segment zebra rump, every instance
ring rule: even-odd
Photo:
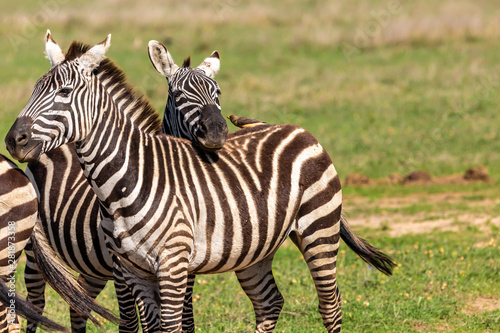
[[[15,304],[15,309],[16,315],[20,315],[24,318],[28,320],[36,322],[42,326],[46,329],[51,331],[55,331],[68,332],[67,328],[47,318],[40,314],[42,310],[31,303],[26,301],[22,299],[19,295],[15,294],[14,297],[10,297],[11,290],[7,287],[3,281],[0,281],[0,302],[8,308],[11,304]]]

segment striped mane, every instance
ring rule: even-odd
[[[155,134],[161,133],[161,120],[155,109],[150,103],[148,98],[143,95],[137,93],[133,87],[126,82],[126,74],[111,60],[108,57],[101,62],[99,67],[92,72],[100,77],[101,82],[106,82],[105,85],[113,88],[113,91],[121,92],[118,99],[122,100],[125,98],[129,99],[129,103],[119,103],[127,105],[127,109],[132,110],[130,117],[135,124],[144,131],[148,133]],[[71,61],[78,58],[91,48],[91,46],[78,42],[74,41],[70,46],[66,55],[65,61]]]

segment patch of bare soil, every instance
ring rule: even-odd
[[[487,198],[480,200],[474,200],[472,204],[476,207],[480,207],[485,208],[478,211],[470,212],[461,212],[449,210],[426,212],[411,214],[396,213],[390,211],[395,209],[405,207],[424,202],[431,202],[439,208],[441,201],[444,205],[452,203],[460,205],[470,203],[463,199],[469,194],[466,193],[455,192],[451,193],[445,193],[431,194],[417,193],[413,195],[402,197],[395,197],[381,198],[374,201],[372,199],[361,197],[353,197],[346,198],[344,207],[346,209],[350,224],[357,226],[386,229],[391,237],[396,237],[410,233],[426,233],[434,230],[453,231],[458,231],[461,226],[468,225],[474,226],[486,232],[491,231],[491,224],[500,227],[500,216],[492,216],[486,212],[490,209],[489,208],[500,204],[500,198],[493,199]],[[379,208],[381,212],[376,214],[371,214],[367,215],[362,213],[363,209],[371,209],[375,207]],[[354,213],[354,217],[349,217],[349,212]],[[361,210],[361,214],[356,213]]]
[[[475,314],[479,312],[489,312],[500,309],[500,298],[495,298],[491,296],[479,296],[474,298],[462,309],[462,313],[469,315]]]
[[[432,232],[433,230],[450,231],[458,231],[461,225],[473,225],[477,227],[481,230],[487,231],[490,229],[489,225],[493,224],[500,228],[500,217],[492,218],[488,216],[483,216],[465,215],[456,217],[432,219],[430,220],[423,220],[413,217],[415,216],[391,215],[389,216],[371,216],[367,218],[357,218],[349,220],[352,225],[359,225],[373,227],[386,227],[390,230],[388,232],[391,237],[398,237],[404,235],[404,234],[415,233],[415,234]]]
[[[393,173],[386,178],[376,179],[372,179],[365,175],[357,173],[348,174],[343,184],[347,186],[368,186],[388,184],[417,185],[429,185],[433,184],[442,185],[465,184],[473,182],[490,182],[491,180],[487,168],[483,166],[476,166],[468,169],[462,174],[439,176],[441,177],[434,177],[426,171],[422,170],[413,171],[403,176],[397,173]]]
[[[418,323],[413,325],[413,329],[422,332],[430,332],[439,331],[439,332],[443,331],[447,331],[450,329],[448,325],[446,323],[430,326],[427,324],[422,323]]]
[[[368,176],[356,173],[352,173],[348,175],[347,176],[344,182],[345,185],[351,185],[355,186],[364,185],[369,185],[371,181],[371,180]]]

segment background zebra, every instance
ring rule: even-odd
[[[272,276],[272,259],[279,246],[289,235],[301,252],[309,268],[318,293],[320,312],[328,332],[339,332],[341,327],[340,296],[336,280],[336,257],[341,236],[361,257],[386,274],[390,274],[394,264],[391,259],[351,232],[345,219],[341,216],[342,198],[340,181],[329,156],[313,136],[302,128],[290,125],[265,125],[244,129],[231,134],[223,148],[214,154],[198,150],[185,140],[159,135],[159,124],[156,114],[145,108],[129,109],[113,101],[113,91],[101,83],[113,79],[113,70],[98,76],[92,73],[103,59],[110,43],[109,35],[107,39],[86,52],[76,52],[40,79],[27,106],[22,111],[6,137],[8,151],[19,160],[32,160],[64,143],[74,141],[85,174],[101,204],[103,216],[102,226],[109,240],[108,244],[117,257],[125,278],[137,300],[143,305],[144,331],[180,332],[184,297],[189,275],[235,271],[242,287],[253,303],[256,316],[257,332],[271,332],[275,326],[284,301]],[[97,97],[90,107],[71,100]],[[133,96],[129,96],[128,102],[136,101]],[[58,56],[49,52],[49,59]],[[48,134],[47,128],[55,129]]]
[[[0,154],[0,281],[0,332],[19,332],[20,328],[17,313],[37,322],[52,330],[64,330],[64,328],[40,315],[35,307],[15,294],[15,286],[16,280],[14,275],[19,257],[25,246],[31,234],[37,218],[37,200],[34,188],[24,173],[12,162],[4,156]]]
[[[40,213],[49,242],[58,255],[69,267],[80,273],[78,281],[91,297],[95,298],[105,286],[107,281],[113,278],[113,266],[111,256],[106,248],[104,236],[100,230],[100,218],[97,198],[85,178],[72,143],[54,150],[29,163],[26,171],[37,188],[40,205]],[[186,138],[198,144],[204,149],[220,148],[226,140],[227,132],[226,122],[221,114],[218,96],[220,89],[214,78],[220,67],[219,53],[215,51],[196,68],[190,68],[188,58],[182,67],[177,66],[169,52],[161,43],[153,41],[149,43],[150,57],[155,68],[168,79],[169,92],[163,125],[164,130],[172,135]],[[30,301],[43,309],[45,302],[44,294],[45,281],[37,270],[30,243],[27,249],[27,263],[25,273],[25,279]],[[138,330],[138,323],[134,304],[126,286],[115,281],[116,290],[122,304],[128,304],[121,312],[122,319],[127,319],[127,324],[120,330],[134,332]],[[71,309],[71,324],[73,332],[84,332],[86,328],[86,317],[80,315]],[[185,312],[187,326],[193,326],[190,292],[188,293]],[[52,49],[60,49],[48,31],[45,38],[47,53]],[[126,95],[131,93],[130,88],[114,94],[114,99],[119,103],[122,99],[121,94]],[[27,332],[36,332],[36,323],[28,322]],[[111,88],[117,82],[109,80],[106,85]],[[65,58],[63,54],[58,59],[62,62]],[[189,282],[194,285],[194,277]],[[104,62],[101,67],[107,67]]]

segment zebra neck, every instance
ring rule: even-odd
[[[168,97],[166,106],[162,123],[162,129],[163,133],[168,134],[176,137],[179,132],[177,128],[177,124],[175,118],[176,107],[174,97],[173,99],[172,94],[169,90],[169,97]]]
[[[84,173],[102,205],[108,210],[112,205],[127,198],[137,186],[141,187],[145,181],[145,168],[147,164],[148,171],[158,169],[158,161],[152,161],[148,157],[159,155],[153,144],[155,134],[144,131],[134,118],[134,112],[125,112],[126,106],[121,106],[104,100],[97,120],[86,139],[76,144],[76,151]]]
[[[193,139],[187,127],[185,115],[181,113],[181,112],[177,106],[172,91],[169,90],[169,97],[168,97],[162,124],[163,132],[172,136],[177,137],[184,138],[189,140],[193,140]]]

